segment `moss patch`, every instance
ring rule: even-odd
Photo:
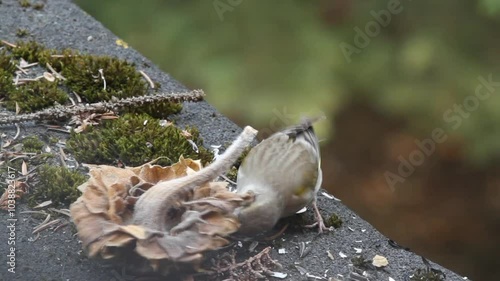
[[[68,95],[64,91],[59,88],[57,83],[41,80],[33,82],[19,86],[18,88],[7,93],[5,107],[10,110],[16,110],[16,101],[22,112],[32,112],[51,106],[56,102],[63,105],[68,99]]]
[[[19,0],[19,3],[21,7],[26,8],[27,8],[31,6],[31,2],[28,0]]]
[[[8,54],[5,50],[1,50],[0,53],[0,69],[9,73],[13,73],[16,69],[15,64],[14,64],[12,55]]]
[[[28,35],[29,35],[29,33],[27,29],[20,29],[22,28],[16,30],[16,36],[20,37],[24,37]]]
[[[372,269],[373,267],[373,266],[370,260],[368,259],[363,255],[358,255],[352,258],[351,259],[352,264],[357,268],[362,269]]]
[[[232,168],[226,173],[226,176],[231,180],[235,182],[237,181],[237,178],[238,170],[240,166],[243,162],[246,157],[252,148],[253,147],[247,147],[240,156],[234,164]],[[228,145],[226,145],[226,148],[230,146]]]
[[[411,276],[410,280],[413,281],[444,281],[445,279],[445,274],[439,270],[435,270],[426,268],[420,268],[415,271],[415,273]]]
[[[44,142],[38,139],[39,138],[35,136],[31,136],[25,138],[21,141],[23,145],[23,150],[24,152],[37,153],[41,152],[41,150],[45,144]]]
[[[325,220],[324,221],[326,227],[331,227],[338,228],[342,225],[343,221],[341,219],[337,214],[333,213]]]
[[[2,43],[10,53],[3,51],[0,55],[0,65],[3,69],[0,73],[0,97],[6,98],[6,108],[13,111],[16,100],[23,111],[30,112],[51,106],[56,102],[63,103],[67,101],[67,94],[58,87],[56,83],[50,84],[46,81],[32,82],[19,87],[18,92],[12,84],[12,80],[14,76],[15,67],[12,63],[13,59],[23,59],[30,63],[37,62],[44,68],[48,63],[57,71],[61,73],[67,80],[61,80],[59,85],[77,93],[87,102],[97,102],[110,99],[114,97],[121,99],[127,97],[147,95],[147,85],[133,64],[113,57],[82,54],[76,51],[68,49],[60,51],[46,48],[42,45],[34,41],[17,42],[15,48]],[[180,112],[181,104],[160,104],[149,107],[151,115],[165,116],[168,112]],[[133,112],[147,112],[149,106],[138,108]]]
[[[95,102],[103,100],[110,100],[112,97],[121,98],[144,95],[147,93],[146,85],[141,76],[135,69],[133,65],[128,62],[109,57],[101,56],[96,56],[80,55],[74,57],[70,63],[62,69],[62,75],[67,77],[66,83],[71,89],[84,97],[89,102]],[[102,77],[99,71],[102,70]],[[104,89],[104,82],[106,86]]]
[[[205,164],[211,161],[213,157],[212,153],[202,146],[202,141],[197,130],[192,128],[187,130],[192,136],[191,139],[199,147],[199,153],[195,152],[192,146],[182,134],[182,130],[172,125],[164,127],[160,125],[159,121],[146,114],[127,114],[116,120],[103,122],[102,126],[91,128],[86,132],[78,134],[73,132],[67,142],[67,147],[77,160],[84,163],[103,164],[111,164],[120,161],[130,166],[137,166],[160,157],[164,157],[157,163],[161,165],[169,165],[175,163],[181,155],[188,158],[199,159]]]
[[[160,101],[162,102],[157,102],[149,104],[137,105],[127,108],[125,111],[129,113],[142,114],[146,114],[154,118],[158,118],[163,119],[167,118],[170,115],[178,113],[182,110],[182,103],[174,103],[166,101]]]
[[[52,166],[46,164],[39,166],[38,171],[39,183],[33,193],[28,199],[28,202],[31,207],[48,200],[52,200],[54,206],[60,206],[62,205],[67,206],[76,200],[81,194],[77,187],[86,181],[87,177],[75,171],[71,171],[63,167]]]

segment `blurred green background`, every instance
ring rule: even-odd
[[[465,0],[419,1],[402,0],[374,1],[339,0],[335,1],[249,1],[245,0],[177,1],[153,0],[140,2],[131,0],[112,1],[80,0],[78,4],[124,40],[182,83],[191,88],[202,88],[208,95],[207,100],[223,113],[241,125],[250,124],[258,128],[280,127],[287,124],[278,124],[272,122],[279,113],[287,112],[292,119],[277,123],[293,123],[302,115],[324,113],[331,117],[347,99],[363,97],[385,112],[402,114],[411,118],[412,127],[425,133],[443,121],[443,113],[455,103],[460,103],[476,89],[478,76],[486,77],[490,74],[500,82],[499,61],[500,0],[469,1]],[[492,160],[493,151],[500,151],[500,126],[493,126],[500,117],[500,98],[496,95],[480,106],[456,132],[468,145],[468,155],[479,164]],[[319,124],[321,138],[328,138],[332,132],[331,125]],[[363,30],[369,44],[356,44],[357,28]],[[347,57],[342,48],[348,44],[357,50]],[[374,14],[381,15],[383,25],[373,26]],[[390,11],[390,20],[382,15]]]
[[[207,94],[207,100],[221,112],[241,126],[250,124],[267,134],[295,122],[303,115],[325,114],[329,119],[317,125],[322,142],[324,186],[389,237],[475,280],[499,280],[500,264],[497,254],[500,250],[500,125],[500,41],[500,0],[383,1],[323,0],[314,1],[186,0],[113,1],[77,0],[79,5],[125,41],[189,88],[202,88]],[[395,190],[388,189],[384,172],[397,170],[397,155],[406,157],[416,150],[414,140],[430,138],[435,128],[442,128],[451,141],[441,144],[433,155]]]

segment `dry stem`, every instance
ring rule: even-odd
[[[165,231],[168,220],[167,215],[169,210],[175,211],[175,209],[181,207],[182,199],[196,188],[208,182],[213,180],[228,170],[242,153],[247,146],[252,142],[258,132],[248,125],[239,136],[227,150],[224,154],[208,166],[193,174],[173,180],[159,183],[152,187],[140,197],[135,206],[133,224],[139,224],[154,230]]]

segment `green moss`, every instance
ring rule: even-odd
[[[5,50],[1,50],[0,53],[0,70],[2,70],[8,73],[9,73],[13,74],[16,69],[15,64],[14,64],[12,55],[8,54]]]
[[[23,111],[30,112],[54,105],[55,101],[62,103],[67,101],[67,95],[54,84],[45,83],[41,81],[20,86],[17,91],[12,84],[13,73],[16,67],[11,63],[12,59],[23,59],[30,63],[37,62],[42,66],[49,64],[57,71],[66,77],[67,81],[60,81],[72,91],[76,92],[88,102],[98,102],[104,100],[109,100],[113,97],[120,98],[143,95],[147,94],[147,86],[142,77],[136,70],[133,64],[111,57],[87,55],[68,49],[60,51],[46,48],[42,45],[34,41],[20,42],[13,47],[0,42],[11,54],[7,54],[4,50],[0,55],[0,66],[5,69],[0,72],[0,98],[6,98],[6,109],[13,110],[17,101]],[[154,117],[163,118],[170,114],[179,112],[182,108],[181,104],[165,102],[131,108],[133,113],[146,113]],[[99,72],[101,69],[104,80]],[[104,81],[107,86],[104,88]]]
[[[13,92],[17,90],[13,84],[13,77],[11,73],[6,71],[5,70],[0,68],[0,99],[2,99],[6,98],[8,94]]]
[[[21,142],[23,143],[23,150],[24,152],[39,153],[45,144],[45,143],[40,140],[39,139],[38,137],[34,136],[24,138]]]
[[[32,195],[27,199],[30,206],[33,206],[47,200],[52,200],[54,206],[58,206],[62,205],[67,206],[76,200],[80,195],[80,191],[76,188],[86,181],[87,177],[78,172],[69,170],[63,167],[52,166],[46,164],[39,166],[38,171],[39,183],[36,187]]]
[[[444,273],[438,270],[436,270],[425,268],[418,268],[415,272],[411,277],[410,280],[413,281],[444,281],[445,277]]]
[[[66,83],[72,90],[78,93],[82,96],[89,102],[95,102],[105,100],[109,100],[113,97],[120,98],[143,95],[147,93],[146,85],[141,76],[132,64],[118,59],[104,56],[98,56],[82,55],[73,57],[71,62],[63,68],[62,73],[67,79]],[[104,90],[104,82],[99,72],[101,69],[106,83],[106,87]]]
[[[29,35],[29,34],[28,30],[24,29],[17,29],[16,32],[16,36],[21,37],[25,37],[25,36]]]
[[[31,2],[28,0],[19,0],[19,3],[21,7],[26,8],[31,6]]]
[[[232,168],[230,169],[226,175],[229,179],[236,182],[237,180],[238,169],[243,162],[246,157],[252,148],[253,147],[247,147],[240,156],[234,164]],[[227,147],[226,148],[230,145],[229,144],[225,146]]]
[[[330,227],[339,228],[342,224],[343,222],[339,216],[335,214],[332,214],[331,216],[327,218],[324,222],[326,227]]]
[[[369,269],[373,267],[371,261],[364,256],[363,255],[359,255],[352,258],[351,257],[351,261],[354,266],[354,267],[362,269]]]
[[[47,163],[48,159],[56,157],[55,156],[55,155],[51,153],[40,153],[30,159],[30,164],[33,165],[39,165]]]
[[[156,102],[151,104],[137,105],[131,107],[126,109],[127,113],[143,114],[147,114],[151,116],[151,117],[163,119],[168,117],[169,115],[179,113],[182,109],[182,103],[174,103],[166,101],[162,101],[160,102]]]
[[[87,132],[79,134],[72,132],[67,142],[67,149],[72,152],[78,161],[86,163],[103,164],[109,164],[117,162],[118,160],[130,166],[137,166],[160,157],[165,157],[157,163],[161,165],[169,165],[178,161],[178,158],[182,155],[187,158],[200,159],[205,164],[211,161],[213,157],[212,153],[202,146],[202,141],[197,130],[193,128],[186,130],[192,135],[191,139],[196,143],[199,149],[198,153],[195,152],[192,146],[182,134],[180,129],[172,125],[164,127],[159,125],[158,119],[155,119],[146,114],[127,114],[116,120],[107,120],[99,127],[90,128]]]
[[[234,166],[226,173],[226,177],[232,181],[235,182],[237,181],[238,170],[239,169]]]
[[[22,112],[32,112],[51,106],[56,102],[63,104],[68,100],[67,94],[59,88],[57,83],[45,81],[46,80],[38,80],[40,81],[31,82],[20,86],[16,89],[7,91],[6,96],[5,107],[10,110],[16,110],[16,101]]]
[[[45,4],[41,2],[40,2],[33,4],[33,9],[38,10],[42,10],[44,8]]]
[[[15,90],[15,86],[13,84],[13,75],[16,68],[13,62],[13,58],[11,55],[7,54],[5,50],[1,50],[0,53],[0,99],[6,98],[7,93],[11,92]]]
[[[41,45],[34,41],[29,41],[23,42],[21,41],[16,43],[17,48],[14,48],[7,46],[11,52],[14,57],[18,58],[22,58],[28,62],[32,63],[33,62],[40,62],[40,59],[44,58],[47,59],[51,56],[50,51]]]
[[[49,143],[54,145],[55,144],[59,142],[59,139],[55,137],[51,136],[49,138]]]

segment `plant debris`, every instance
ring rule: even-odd
[[[234,213],[236,208],[250,204],[253,200],[253,195],[238,195],[227,190],[225,182],[210,182],[228,169],[251,142],[257,133],[254,129],[247,127],[240,136],[219,159],[203,169],[200,161],[181,158],[178,163],[165,167],[148,163],[141,166],[124,169],[105,165],[89,165],[91,178],[77,188],[83,192],[76,202],[71,205],[71,215],[77,227],[79,236],[90,257],[100,257],[106,259],[117,259],[127,256],[143,260],[143,268],[138,264],[138,270],[153,270],[165,275],[176,274],[180,271],[192,272],[200,267],[204,252],[217,249],[229,243],[224,237],[237,231],[240,225]]]

